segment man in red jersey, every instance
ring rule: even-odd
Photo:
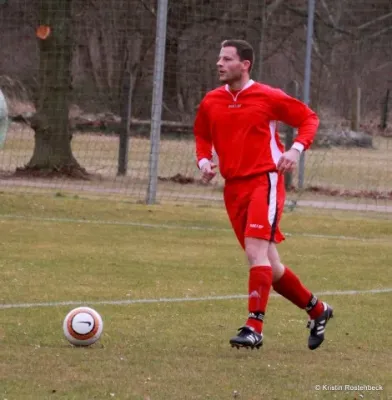
[[[212,150],[216,150],[221,174],[225,180],[224,197],[226,209],[234,231],[246,254],[249,263],[248,300],[248,318],[235,337],[229,340],[233,347],[259,348],[263,342],[263,322],[271,288],[308,313],[310,333],[307,346],[313,351],[323,343],[326,324],[333,315],[333,310],[327,303],[319,301],[301,282],[292,270],[282,264],[276,246],[285,238],[278,227],[285,201],[284,172],[293,170],[297,165],[301,153],[312,144],[319,122],[317,115],[305,104],[277,89],[253,81],[249,76],[255,55],[250,44],[242,40],[227,40],[222,43],[217,65],[220,81],[224,85],[206,94],[199,107],[194,126],[197,161],[202,174],[202,180],[207,184],[216,174],[215,169],[217,165],[212,162]],[[292,147],[285,152],[277,131],[277,120],[299,129]]]

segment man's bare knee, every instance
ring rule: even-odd
[[[270,243],[268,249],[268,257],[271,267],[272,267],[273,281],[274,282],[278,281],[282,276],[284,272],[284,267],[282,263],[281,262],[277,247],[275,243]]]
[[[268,252],[269,242],[262,239],[246,237],[245,240],[245,252],[247,256],[249,265],[250,267],[258,265],[261,266],[269,266],[270,264],[268,256]]]

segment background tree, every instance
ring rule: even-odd
[[[35,100],[36,109],[37,111],[31,121],[31,126],[35,132],[35,143],[33,155],[28,163],[20,172],[40,171],[44,173],[56,173],[80,176],[87,176],[86,172],[79,164],[72,153],[71,144],[72,136],[69,129],[69,105],[71,86],[71,65],[72,55],[71,14],[72,0],[40,0],[39,26],[49,26],[51,30],[48,37],[40,40],[39,85]]]
[[[14,95],[32,113],[37,112],[32,121],[36,136],[34,153],[25,169],[85,173],[72,154],[71,141],[72,137],[67,121],[70,103],[86,116],[114,114],[124,120],[115,132],[123,132],[128,125],[125,116],[146,120],[150,119],[157,0],[13,0],[0,5],[0,35],[3,39],[0,51],[0,86],[8,99]],[[283,87],[291,80],[303,81],[307,11],[307,0],[188,0],[176,1],[169,1],[164,89],[163,118],[191,124],[198,104],[203,95],[218,84],[215,64],[220,41],[229,37],[245,38],[253,44],[258,55],[253,77],[275,86]],[[362,89],[363,112],[369,114],[379,113],[380,103],[392,75],[391,35],[392,7],[390,0],[378,0],[370,3],[363,0],[321,0],[316,3],[315,28],[312,67],[312,106],[336,120],[349,117],[354,77]],[[51,35],[45,40],[36,40],[35,29],[40,23],[52,26]],[[16,96],[16,88],[26,89],[17,91],[24,96]],[[19,82],[12,85],[7,82]]]

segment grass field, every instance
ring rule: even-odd
[[[265,345],[258,351],[239,351],[229,348],[228,341],[245,319],[247,274],[244,257],[227,222],[225,213],[221,208],[166,205],[147,206],[128,203],[67,197],[19,196],[2,193],[0,199],[0,399],[14,400],[73,399],[188,400],[343,399],[392,399],[392,338],[388,331],[391,321],[389,306],[392,300],[391,258],[392,214],[330,212],[300,208],[283,216],[283,228],[289,239],[281,245],[281,256],[301,277],[304,283],[335,307],[335,317],[328,326],[326,342],[314,353],[307,349],[306,315],[284,299],[273,295],[270,300],[265,325]],[[104,332],[99,342],[89,348],[72,348],[62,335],[62,321],[69,309],[87,303],[101,313],[104,321]],[[382,390],[365,390],[357,385],[382,386]]]
[[[4,181],[3,187],[25,191],[40,191],[52,188],[69,192],[102,193],[111,193],[127,195],[139,200],[144,200],[148,184],[149,168],[150,140],[134,137],[130,138],[129,163],[129,170],[126,177],[117,177],[118,137],[84,133],[75,135],[72,143],[74,153],[77,159],[90,173],[99,174],[101,178],[88,181],[54,180],[50,182],[45,181],[9,180]],[[309,150],[306,154],[305,187],[314,186],[337,190],[368,192],[390,193],[392,185],[392,151],[391,138],[374,137],[374,149],[356,148],[347,149],[343,148],[319,149]],[[183,140],[162,140],[160,148],[159,173],[160,178],[170,178],[178,174],[191,178],[200,178],[194,159],[194,141],[181,139]],[[4,148],[0,150],[0,171],[12,172],[18,167],[23,167],[29,160],[32,154],[34,144],[33,131],[25,128],[18,124],[12,124]],[[158,181],[158,201],[184,199],[220,199],[222,179],[218,176],[214,184],[206,186],[195,184],[182,185],[163,181]],[[300,198],[312,198],[312,194],[303,193]],[[297,194],[290,194],[291,198],[298,198]],[[294,175],[293,182],[297,183],[298,177]]]

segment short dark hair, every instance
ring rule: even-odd
[[[244,40],[236,39],[227,39],[229,40],[225,40],[221,43],[221,47],[235,47],[237,51],[239,57],[241,61],[248,60],[250,63],[249,72],[251,72],[253,66],[254,60],[254,52],[253,48],[250,43]]]

